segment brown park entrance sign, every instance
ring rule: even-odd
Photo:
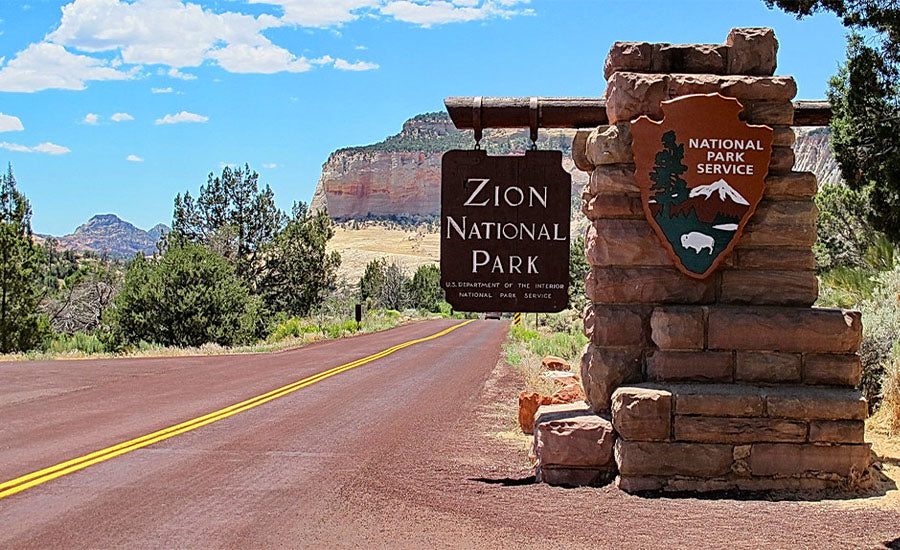
[[[457,311],[558,312],[568,306],[570,210],[571,206],[571,177],[562,167],[562,153],[558,151],[527,151],[524,156],[488,156],[484,150],[455,150],[444,153],[442,165],[441,208],[441,283],[446,292],[447,300]]]
[[[710,275],[733,249],[762,197],[772,149],[773,131],[770,127],[749,125],[739,120],[738,116],[743,108],[737,99],[724,97],[718,94],[687,95],[663,103],[664,120],[658,122],[642,116],[632,124],[633,148],[636,170],[635,177],[641,192],[645,215],[679,269],[693,278],[704,278]]]

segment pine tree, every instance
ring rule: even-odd
[[[324,299],[328,291],[336,285],[338,268],[341,260],[338,252],[327,252],[327,243],[334,233],[326,212],[310,213],[304,202],[294,204],[292,218],[285,227],[272,241],[265,251],[266,266],[258,286],[259,291],[270,310],[284,312],[297,316],[305,316]]]
[[[15,178],[10,164],[7,174],[0,176],[0,352],[26,351],[37,346],[48,332],[48,322],[38,314],[44,263],[42,249],[34,244],[31,226],[31,207],[25,196],[17,190]]]
[[[286,224],[288,218],[275,205],[274,194],[269,186],[259,190],[258,175],[246,165],[242,168],[233,169],[225,166],[220,177],[209,174],[207,184],[201,187],[199,196],[195,201],[189,192],[175,197],[172,239],[186,239],[191,242],[210,246],[234,265],[238,275],[252,291],[256,291],[263,275],[264,263],[259,256]]]
[[[848,37],[847,61],[829,83],[828,97],[832,105],[832,145],[844,179],[852,189],[863,192],[869,199],[868,221],[873,228],[883,232],[896,244],[900,244],[900,128],[900,86],[897,79],[900,74],[900,6],[896,0],[764,0],[770,7],[775,6],[802,17],[828,10],[841,18],[845,26],[855,29]]]
[[[663,134],[661,142],[664,148],[656,154],[654,168],[649,177],[654,183],[650,189],[655,192],[654,199],[663,206],[664,212],[668,212],[670,204],[679,204],[688,198],[688,186],[681,176],[687,171],[687,167],[683,164],[684,152],[684,145],[677,143],[675,131],[671,130]]]

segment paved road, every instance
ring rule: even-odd
[[[324,543],[322,525],[331,525],[335,543],[361,519],[344,506],[346,492],[380,469],[391,469],[393,456],[414,451],[424,439],[433,445],[441,436],[440,426],[469,410],[497,361],[507,324],[494,321],[476,321],[435,339],[415,344],[241,413],[0,499],[0,548],[244,547],[263,546],[296,547]],[[189,420],[393,346],[432,335],[455,325],[458,321],[442,320],[413,324],[381,333],[322,343],[283,353],[239,356],[0,364],[0,483]]]

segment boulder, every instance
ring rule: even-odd
[[[549,399],[549,404],[568,404],[575,403],[586,400],[585,392],[580,384],[576,382],[568,385],[563,388],[556,391]]]

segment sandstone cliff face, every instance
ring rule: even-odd
[[[359,220],[369,218],[404,218],[412,220],[430,219],[439,216],[441,157],[445,151],[457,148],[468,149],[473,148],[472,133],[457,130],[445,113],[430,113],[408,120],[400,133],[378,144],[340,150],[333,153],[325,164],[312,201],[312,210],[327,209],[330,217],[336,220]],[[821,183],[840,181],[840,173],[830,150],[830,131],[826,128],[797,128],[796,170],[815,172]],[[563,149],[564,168],[573,175],[573,199],[580,212],[580,197],[588,175],[576,169],[571,159],[571,143],[575,132],[558,130],[542,131],[539,149]],[[523,154],[529,143],[526,131],[497,130],[486,131],[482,146],[491,154]],[[573,226],[573,234],[580,233],[583,223]],[[576,220],[585,221],[579,216],[574,216]]]
[[[444,152],[453,149],[471,149],[474,144],[471,133],[456,130],[446,113],[431,113],[413,118],[405,123],[401,132],[378,144],[362,147],[344,149],[334,152],[325,164],[312,201],[312,209],[316,211],[326,208],[331,218],[337,220],[385,218],[430,219],[440,214],[440,193],[441,159]],[[563,149],[564,169],[573,174],[573,196],[579,196],[588,176],[575,168],[569,153],[574,132],[558,131],[542,131],[538,146],[543,149]],[[526,131],[487,131],[481,145],[491,154],[523,154],[529,143]]]
[[[370,151],[340,151],[333,154],[324,167],[312,205],[313,210],[327,208],[330,218],[338,220],[361,219],[370,217],[425,218],[438,215],[440,207],[440,175],[441,153]]]
[[[830,139],[832,135],[829,128],[812,128],[804,127],[795,129],[797,136],[797,141],[794,148],[796,157],[795,164],[795,171],[809,171],[816,174],[820,185],[831,183],[838,183],[842,181],[840,169],[833,156]]]

